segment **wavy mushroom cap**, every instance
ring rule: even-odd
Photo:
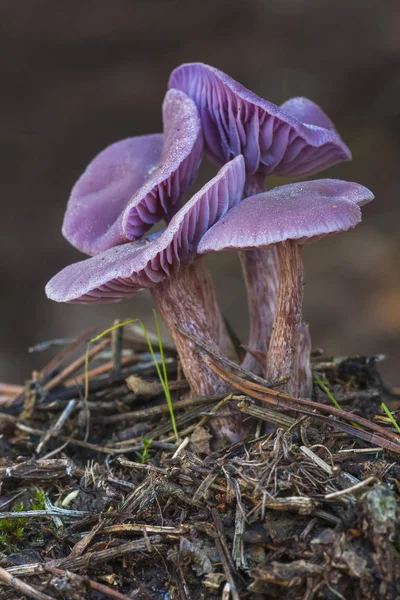
[[[49,298],[58,302],[85,303],[96,303],[115,302],[132,296],[141,289],[152,287],[178,271],[183,264],[188,264],[196,258],[198,243],[206,231],[211,227],[233,207],[239,203],[243,193],[245,178],[244,159],[239,156],[223,167],[216,176],[209,182],[178,211],[163,232],[129,243],[114,247],[94,257],[69,266],[56,275],[46,286],[46,293]]]
[[[179,208],[181,199],[195,178],[202,159],[203,143],[199,113],[194,102],[180,90],[168,90],[163,105],[164,135],[159,134],[130,138],[112,144],[95,157],[74,186],[68,204],[63,223],[63,234],[71,244],[86,254],[94,255],[120,244],[140,238],[156,223],[162,219],[169,221]]]
[[[230,250],[241,250],[264,247],[292,239],[300,244],[315,241],[323,237],[355,227],[361,220],[361,212],[359,206],[371,201],[374,197],[368,189],[358,184],[337,180],[323,179],[286,185],[247,198],[234,208],[205,234],[198,246],[198,254],[204,254],[215,251]]]
[[[336,131],[334,125],[331,120],[317,104],[307,98],[301,97],[295,97],[284,102],[280,107],[280,109],[303,123],[316,126],[328,130]]]
[[[280,107],[259,97],[218,69],[201,63],[189,63],[179,67],[172,72],[169,83],[170,87],[182,90],[195,101],[199,109],[203,125],[206,152],[213,161],[220,165],[238,154],[244,154],[247,173],[275,174],[296,177],[316,173],[337,163],[351,159],[351,153],[335,130],[331,121],[317,105],[304,98],[291,99]]]

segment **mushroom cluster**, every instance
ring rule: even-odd
[[[316,104],[305,98],[292,98],[279,107],[259,97],[218,69],[199,63],[181,65],[172,74],[169,81],[170,87],[182,90],[195,101],[199,109],[205,138],[205,151],[211,160],[220,164],[240,153],[244,155],[246,167],[244,198],[264,191],[265,176],[276,175],[296,177],[312,175],[342,161],[351,159],[350,151],[337,134],[331,121]],[[250,321],[250,333],[248,346],[253,352],[246,356],[243,366],[252,371],[258,370],[258,360],[254,354],[267,356],[268,342],[272,334],[279,284],[279,263],[275,246],[264,249],[255,246],[249,252],[239,254],[247,290]]]
[[[265,176],[275,174],[298,177],[311,175],[352,157],[330,120],[317,105],[305,98],[292,98],[279,107],[259,97],[217,69],[200,63],[181,65],[171,75],[163,106],[163,133],[126,139],[109,146],[90,163],[72,190],[63,224],[63,234],[71,244],[92,257],[68,267],[55,276],[46,286],[47,297],[59,302],[89,303],[114,302],[133,296],[142,289],[148,288],[175,342],[184,372],[193,394],[213,395],[228,392],[227,386],[204,366],[191,339],[182,334],[183,329],[221,353],[227,352],[228,340],[210,276],[201,259],[202,254],[223,250],[239,251],[248,298],[250,317],[250,330],[244,367],[255,372],[262,371],[269,380],[288,379],[285,390],[295,395],[309,396],[311,392],[309,357],[311,344],[307,325],[302,324],[303,271],[301,249],[304,244],[353,227],[361,220],[360,206],[373,198],[371,192],[359,184],[326,179],[290,184],[266,191],[264,184]],[[182,198],[196,178],[204,154],[220,168],[218,174],[183,205]],[[225,439],[236,440],[242,431],[233,418],[218,422]],[[166,225],[163,231],[146,236],[152,226],[163,219]]]

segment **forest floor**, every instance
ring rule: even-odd
[[[152,357],[142,334],[128,326],[103,335],[86,347],[93,333],[87,332],[64,348],[24,386],[0,383],[0,599],[9,600],[24,598],[81,600],[88,599],[145,600],[250,599],[394,599],[400,597],[400,447],[398,390],[387,390],[376,368],[377,357],[334,358],[313,354],[314,404],[279,394],[263,380],[240,370],[235,364],[201,349],[207,364],[231,382],[234,392],[226,398],[187,398],[188,386],[182,377],[173,347]],[[246,429],[245,439],[229,447],[219,447],[207,429],[208,418],[226,411],[232,401],[242,411]],[[153,359],[168,376],[178,437],[174,433],[173,422]],[[382,410],[382,401],[392,409],[389,413]],[[264,422],[274,425],[266,435]]]

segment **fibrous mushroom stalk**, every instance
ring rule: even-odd
[[[303,266],[301,245],[291,241],[287,241],[276,244],[280,270],[279,290],[275,318],[267,356],[266,371],[267,380],[275,381],[283,377],[288,377],[290,381],[281,388],[289,394],[298,396],[298,356],[300,331],[302,319],[303,283]]]
[[[279,263],[275,246],[262,249],[254,249],[240,252],[239,256],[246,285],[249,311],[249,333],[248,348],[257,354],[266,355],[268,350],[268,344],[271,336],[279,287]],[[264,175],[257,174],[252,176],[247,175],[244,193],[244,198],[264,191]],[[252,354],[248,351],[242,364],[245,369],[256,373],[261,374],[262,368],[260,364]]]
[[[228,344],[228,340],[223,321],[216,299],[211,278],[201,258],[182,268],[178,272],[150,289],[152,297],[172,337],[179,355],[182,367],[191,389],[192,396],[201,396],[228,395],[231,390],[229,386],[206,367],[198,351],[198,347],[187,337],[175,328],[178,327],[204,342],[219,353],[225,355]],[[243,436],[242,416],[234,406],[224,408],[224,415],[212,417],[208,423],[216,438],[226,442],[236,442]]]
[[[275,246],[263,249],[255,249],[240,253],[240,259],[246,286],[249,311],[249,339],[247,345],[250,351],[266,356],[268,349],[268,345],[272,332],[274,318],[279,285],[279,265]],[[255,356],[248,351],[242,363],[243,368],[261,375],[262,368]]]
[[[190,339],[176,329],[178,327],[186,331],[194,337],[203,341],[220,353],[225,354],[228,342],[224,327],[222,317],[215,296],[211,278],[203,263],[201,258],[192,263],[183,267],[179,271],[150,289],[152,297],[172,337],[177,349],[186,378],[190,386],[193,395],[200,395],[211,396],[229,392],[229,387],[205,366],[196,346]]]

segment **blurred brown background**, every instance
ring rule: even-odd
[[[57,305],[45,299],[43,288],[47,280],[62,267],[82,257],[61,236],[60,228],[69,190],[89,160],[106,145],[123,137],[161,131],[160,108],[170,71],[182,62],[201,61],[217,66],[260,95],[278,104],[293,96],[304,95],[319,103],[332,119],[354,154],[353,162],[330,169],[325,175],[357,181],[373,189],[377,199],[364,210],[364,223],[353,232],[321,242],[306,249],[306,280],[305,317],[311,324],[314,344],[330,353],[386,353],[389,359],[380,368],[390,383],[399,383],[400,333],[400,8],[398,0],[203,0],[199,2],[170,0],[87,0],[59,2],[52,0],[2,0],[0,7],[1,80],[0,111],[1,216],[0,223],[1,274],[0,379],[17,382],[28,376],[33,367],[39,368],[47,357],[27,354],[28,346],[52,337],[74,336],[87,326],[105,327],[116,317],[139,316],[151,323],[151,300],[146,294],[123,304],[101,307]],[[231,255],[211,257],[210,264],[224,312],[245,341],[247,324],[245,297],[236,258]]]

